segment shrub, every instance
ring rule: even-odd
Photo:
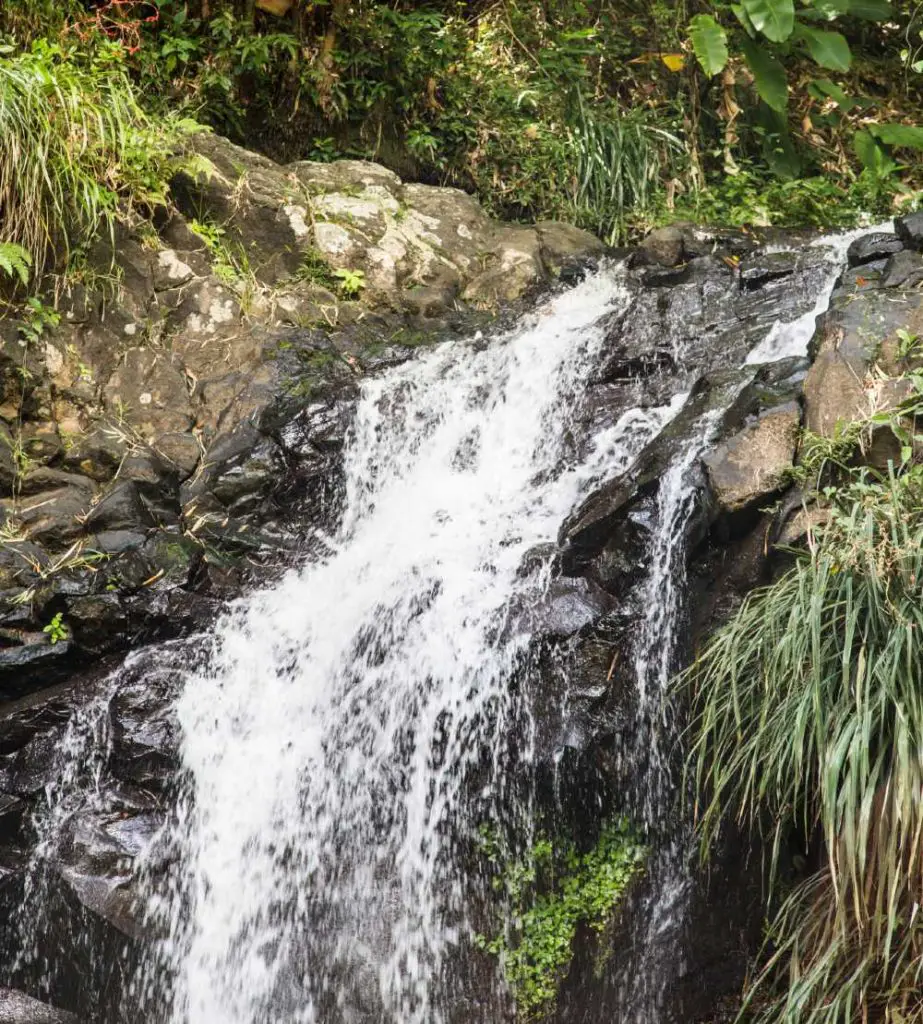
[[[39,40],[27,51],[13,56],[11,47],[3,47],[0,71],[0,207],[4,212],[4,242],[20,246],[31,255],[36,275],[54,259],[92,241],[102,225],[111,231],[120,205],[164,201],[172,131],[155,124],[142,113],[125,70],[120,47],[102,42],[92,48],[73,51]]]
[[[919,912],[923,882],[923,468],[906,466],[882,480],[864,471],[839,489],[826,488],[829,520],[793,568],[772,585],[751,595],[731,622],[716,634],[684,677],[694,693],[693,753],[703,853],[717,840],[726,812],[770,841],[769,893],[778,908],[770,926],[767,963],[748,991],[746,1005],[765,1024],[837,1024],[848,1021],[923,1021],[923,921]],[[784,893],[781,852],[794,834],[807,843],[819,836],[822,869]]]

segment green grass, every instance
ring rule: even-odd
[[[149,120],[138,105],[119,48],[105,43],[73,53],[41,40],[24,52],[14,53],[12,47],[4,48],[0,62],[0,206],[3,213],[2,240],[6,244],[19,246],[31,255],[36,277],[53,262],[61,261],[72,248],[91,243],[101,226],[110,231],[121,206],[162,201],[166,193],[166,168],[171,146],[167,131]]]
[[[682,679],[692,690],[695,711],[691,762],[696,780],[698,822],[704,855],[717,843],[726,815],[763,836],[769,846],[769,897],[775,907],[762,969],[746,993],[745,1018],[768,1024],[841,1024],[870,1021],[906,1024],[923,1020],[923,921],[919,912],[923,882],[923,469],[914,466],[880,480],[865,471],[838,489],[827,489],[829,521],[794,567],[772,585],[751,595],[731,622],[713,637]],[[799,836],[807,851],[812,836],[824,867],[792,888],[784,884],[784,849]]]
[[[683,151],[683,145],[678,137],[653,123],[648,114],[615,114],[601,117],[577,94],[576,115],[568,130],[569,147],[572,164],[567,170],[573,175],[573,219],[581,226],[593,231],[608,244],[614,244],[624,238],[629,217],[637,219],[651,210],[661,190],[662,175],[665,167]]]

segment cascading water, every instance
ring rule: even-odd
[[[611,324],[630,306],[622,268],[606,267],[570,291],[548,300],[506,336],[439,347],[364,383],[347,449],[342,521],[335,535],[318,538],[325,555],[233,605],[206,643],[200,637],[159,653],[166,671],[181,670],[185,681],[176,710],[182,733],[182,794],[148,864],[149,921],[165,935],[129,995],[145,1007],[143,1024],[454,1024],[456,1020],[496,1024],[503,1017],[482,1007],[451,1016],[446,978],[475,923],[468,919],[465,855],[480,811],[499,808],[511,827],[525,833],[532,815],[527,784],[533,731],[520,687],[542,627],[530,617],[554,581],[549,552],[561,524],[600,483],[624,475],[646,444],[681,410],[694,375],[679,349],[665,404],[631,410],[595,433],[579,402],[599,365]],[[700,415],[659,478],[632,648],[635,703],[623,757],[641,783],[631,808],[655,846],[631,951],[618,972],[618,1021],[664,1024],[667,987],[682,973],[683,919],[690,889],[688,830],[677,817],[676,731],[666,687],[681,657],[686,535],[699,490],[697,467],[734,395],[729,392],[719,408]],[[48,857],[79,801],[95,806],[105,701],[72,728],[67,777],[50,794],[51,813],[40,823],[39,857]],[[752,364],[804,353],[815,315],[827,307],[850,236],[839,237],[813,310],[767,329],[746,360]],[[157,874],[169,860],[176,865],[165,887]]]
[[[582,464],[569,465],[565,450],[578,388],[586,382],[604,335],[599,319],[625,301],[616,273],[602,273],[544,306],[518,330],[487,345],[445,346],[364,386],[347,455],[345,515],[329,557],[244,600],[219,624],[207,669],[188,678],[179,708],[189,792],[181,811],[179,845],[188,876],[178,889],[168,959],[178,975],[171,1024],[294,1024],[363,1019],[404,1024],[438,1024],[445,1015],[436,979],[464,921],[461,882],[452,847],[463,830],[463,788],[476,767],[480,785],[489,787],[500,773],[483,767],[485,752],[503,749],[503,735],[514,717],[509,682],[531,638],[509,613],[515,600],[534,593],[544,575],[521,572],[525,554],[553,538],[563,518],[603,475],[621,471],[673,410],[633,411],[594,439]]]

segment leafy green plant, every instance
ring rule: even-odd
[[[713,846],[728,815],[769,842],[769,894],[775,905],[762,969],[748,989],[744,1011],[761,1024],[844,1024],[848,1021],[919,1021],[923,1012],[923,921],[917,911],[923,884],[923,769],[919,751],[923,732],[923,607],[919,599],[923,568],[923,469],[908,463],[883,478],[867,470],[854,472],[841,487],[824,489],[827,524],[818,528],[811,546],[777,582],[751,595],[731,622],[711,639],[682,679],[694,699],[691,766],[696,780],[699,829],[704,856]],[[786,845],[799,838],[806,847],[814,836],[823,867],[803,881],[788,887],[783,870]]]
[[[3,210],[6,241],[29,253],[37,277],[54,255],[68,252],[72,246],[91,241],[102,225],[112,229],[120,203],[163,201],[171,146],[167,130],[154,125],[139,107],[118,47],[102,43],[87,51],[71,51],[38,39],[28,51],[16,53],[12,47],[0,47],[0,138],[0,206]]]
[[[48,636],[50,644],[54,646],[59,642],[67,640],[70,635],[69,629],[63,621],[63,614],[59,612],[55,614],[48,624],[43,628],[43,632]]]
[[[30,253],[23,246],[13,243],[0,243],[0,272],[8,277],[18,281],[24,286],[28,285],[33,261]]]
[[[794,0],[741,0],[740,3],[714,3],[712,14],[704,13],[695,16],[690,22],[689,35],[697,59],[705,74],[712,77],[724,71],[731,57],[731,42],[735,43],[753,78],[755,88],[762,100],[775,110],[784,111],[788,101],[788,83],[783,60],[785,53],[781,46],[795,47],[821,67],[842,72],[848,71],[853,59],[846,37],[839,32],[817,27],[847,16],[883,22],[894,14],[889,0],[811,0],[797,9]]]
[[[341,268],[334,271],[333,276],[339,283],[339,287],[342,294],[347,298],[356,298],[366,286],[365,276],[364,271]]]
[[[921,338],[916,334],[902,328],[896,331],[898,342],[898,359],[905,359],[911,357],[917,350],[921,342]]]
[[[505,903],[507,924],[494,938],[478,936],[479,947],[499,957],[502,969],[523,1019],[541,1019],[552,1007],[572,956],[572,944],[579,923],[586,923],[597,933],[603,932],[632,881],[642,872],[647,852],[629,822],[622,819],[606,822],[595,845],[586,853],[579,853],[572,841],[539,836],[523,859],[503,865],[493,884]],[[502,843],[487,833],[482,836],[482,850],[496,862],[502,860]]]

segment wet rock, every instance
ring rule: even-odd
[[[185,480],[194,471],[200,460],[202,453],[200,443],[193,434],[178,432],[172,432],[161,435],[154,440],[152,447],[157,454],[174,468],[179,482]]]
[[[894,224],[895,230],[899,238],[910,248],[923,251],[923,210],[896,218]]]
[[[115,475],[128,450],[124,437],[119,432],[101,425],[75,440],[71,448],[63,456],[63,466],[69,471],[80,474],[98,482],[110,481]]]
[[[74,642],[83,650],[93,654],[102,653],[116,646],[126,627],[128,618],[120,597],[115,592],[77,597],[68,602],[67,615],[67,622],[72,631]]]
[[[90,505],[91,493],[86,487],[76,486],[44,492],[20,499],[7,499],[0,501],[0,506],[6,511],[10,525],[27,539],[53,549],[61,549],[67,547],[83,535],[83,522]]]
[[[923,280],[923,255],[913,250],[904,250],[890,257],[882,271],[879,283],[882,288],[913,288]]]
[[[597,621],[611,609],[614,603],[612,597],[601,588],[587,579],[559,577],[551,582],[547,589],[513,617],[514,630],[522,629],[531,633],[552,637],[566,637],[574,634]]]
[[[705,456],[704,460],[713,492],[720,508],[725,512],[737,512],[764,501],[784,485],[786,471],[792,470],[799,432],[801,415],[800,408],[794,401],[762,414],[757,421]]]
[[[674,225],[656,229],[648,234],[641,244],[641,251],[656,262],[666,267],[671,267],[683,262],[685,255],[685,240],[683,231]]]
[[[139,527],[152,527],[176,522],[179,516],[173,509],[159,501],[159,495],[156,490],[152,493],[136,480],[117,480],[90,512],[86,519],[86,528],[88,532],[133,531]]]
[[[574,283],[588,266],[593,265],[605,251],[605,246],[597,237],[585,231],[568,224],[547,221],[535,224],[539,241],[541,258],[549,274],[567,283]]]
[[[0,988],[0,1024],[80,1024],[79,1018],[74,1014],[53,1008],[47,1004],[36,1000],[20,992],[6,988]]]
[[[905,327],[920,307],[920,297],[917,293],[889,290],[866,292],[858,302],[847,294],[837,298],[819,322],[813,345],[815,357],[804,384],[805,425],[808,430],[829,437],[834,436],[838,424],[857,420],[868,414],[870,407],[870,370],[883,342],[899,328]]]
[[[742,261],[739,266],[739,279],[743,290],[753,290],[761,287],[770,281],[788,277],[794,274],[800,263],[801,254],[797,252],[778,252],[752,256]]]
[[[904,249],[904,242],[897,234],[884,232],[877,232],[862,236],[851,243],[847,251],[848,267],[855,267],[871,263],[875,261],[888,258]]]
[[[87,504],[94,493],[94,485],[83,476],[76,474],[43,466],[39,466],[28,470],[19,481],[18,486],[19,494],[24,497],[32,497],[42,493],[56,491],[65,488],[84,493]]]

